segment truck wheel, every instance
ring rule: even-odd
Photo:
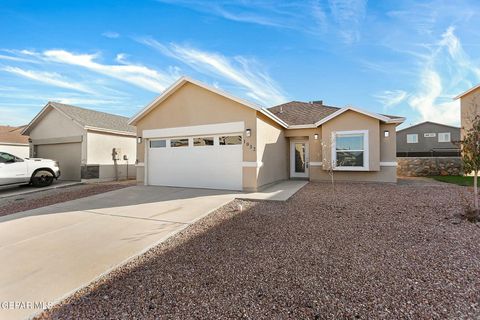
[[[48,186],[52,184],[54,179],[54,175],[49,171],[45,170],[41,170],[37,171],[32,175],[31,182],[34,187],[44,187]]]

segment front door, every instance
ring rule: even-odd
[[[295,178],[309,178],[309,158],[308,145],[308,141],[291,141],[290,148],[290,177]]]

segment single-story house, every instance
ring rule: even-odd
[[[137,180],[147,185],[157,185],[254,191],[277,181],[287,179],[307,179],[313,181],[329,180],[331,171],[337,180],[396,182],[396,126],[403,122],[405,118],[378,114],[352,107],[339,108],[326,106],[319,102],[306,103],[300,102],[291,102],[267,109],[186,77],[182,77],[130,120],[129,124],[136,126],[138,139],[137,156]]]
[[[25,158],[29,157],[29,149],[28,136],[21,135],[21,133],[25,126],[13,127],[15,126],[4,126],[0,125],[0,151],[8,153],[16,156],[21,158]]]
[[[30,136],[32,157],[47,158],[59,161],[61,173],[60,179],[67,180],[98,179],[103,180],[122,179],[135,177],[136,139],[136,131],[134,127],[128,124],[128,118],[116,115],[49,101],[21,133]]]
[[[396,136],[397,140],[397,157],[432,157],[455,156],[460,156],[460,148],[458,143],[460,140],[460,128],[458,127],[427,121],[403,129],[398,131]]]

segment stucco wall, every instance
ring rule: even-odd
[[[137,145],[135,136],[130,136],[114,135],[112,134],[88,131],[87,136],[87,164],[109,165],[113,165],[112,152],[113,148],[118,148],[121,150],[120,159],[117,164],[127,165],[127,161],[123,160],[123,155],[128,155],[128,164],[134,164],[136,159],[136,147]]]
[[[370,182],[390,182],[394,183],[397,182],[397,178],[396,167],[380,167],[380,171],[359,172],[334,171],[334,179],[337,181],[347,181]],[[328,172],[319,168],[314,168],[314,172],[311,173],[311,181],[330,181],[331,177]]]
[[[186,83],[158,106],[154,108],[141,119],[137,122],[137,135],[142,136],[143,130],[202,125],[214,124],[243,121],[245,123],[245,127],[252,130],[251,137],[244,137],[245,142],[243,146],[243,161],[252,162],[257,162],[257,153],[254,149],[257,145],[255,130],[256,130],[256,111],[248,107],[198,86],[190,83]],[[257,168],[243,167],[243,183],[244,189],[254,190],[258,187],[256,178],[257,172]],[[145,143],[147,139],[143,139],[142,143],[137,145],[137,158],[139,163],[144,163],[145,147]],[[254,147],[251,149],[246,147],[246,142]]]
[[[262,114],[259,114],[257,120],[256,126],[257,138],[257,145],[256,149],[258,162],[263,164],[258,170],[258,187],[277,181],[287,179],[289,175],[288,172],[288,140],[285,136],[283,128]]]
[[[0,142],[0,152],[6,152],[21,158],[28,158],[29,156],[29,145],[21,145],[1,144]]]
[[[36,124],[31,131],[29,135],[32,140],[39,139],[47,139],[56,138],[71,137],[80,136],[84,134],[84,129],[75,123],[75,122],[59,112],[55,109],[51,108]]]
[[[461,134],[462,140],[465,133],[471,126],[471,120],[473,120],[476,115],[480,115],[480,88],[477,89],[462,97],[460,102],[461,106]]]
[[[380,124],[380,130],[379,134],[380,144],[380,162],[396,162],[396,149],[397,151],[396,143],[397,139],[396,138],[396,128],[397,124]],[[389,131],[389,137],[385,137],[384,132]]]
[[[374,118],[349,110],[322,125],[322,134],[323,140],[331,146],[332,132],[337,131],[368,130],[369,148],[369,171],[380,171],[380,121]],[[323,167],[326,171],[331,164],[331,148],[324,148],[324,159],[329,159],[328,163],[323,163]]]

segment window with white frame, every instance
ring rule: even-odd
[[[450,132],[445,132],[447,133],[439,133],[438,136],[438,142],[451,142],[451,136]]]
[[[407,134],[407,143],[418,143],[418,134]]]
[[[357,130],[355,131],[340,131],[332,133],[334,141],[332,151],[333,155],[332,156],[335,169],[354,170],[358,169],[363,170],[368,169],[368,130]]]

